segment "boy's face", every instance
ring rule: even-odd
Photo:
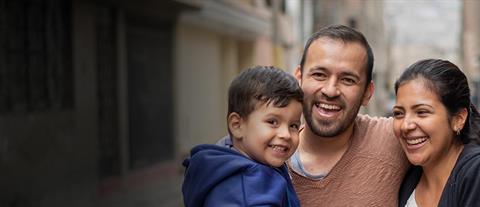
[[[256,161],[270,166],[279,167],[294,153],[298,145],[299,140],[298,135],[299,133],[300,119],[302,111],[302,106],[300,102],[292,100],[286,107],[275,107],[272,103],[268,104],[258,104],[253,112],[247,117],[240,117],[234,112],[233,122],[237,121],[237,125],[230,127],[232,133],[234,137],[234,147],[242,153]],[[229,125],[232,126],[232,119],[229,119]]]

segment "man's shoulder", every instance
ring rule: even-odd
[[[393,118],[391,117],[369,116],[371,115],[365,114],[358,114],[356,118],[356,123],[362,124],[375,125],[391,125],[393,122]]]
[[[359,114],[356,120],[356,124],[354,132],[357,147],[362,154],[367,155],[371,155],[378,159],[382,159],[397,164],[403,168],[403,166],[407,167],[408,163],[404,153],[393,131],[393,117],[375,117],[367,115],[363,115]]]
[[[403,153],[396,137],[393,131],[393,118],[389,117],[378,117],[366,115],[359,114],[356,119],[355,123],[354,132],[353,136],[354,136],[361,148],[366,149],[364,150],[370,149],[375,151],[379,150],[381,151],[385,151],[392,154],[394,149],[395,153]]]
[[[358,114],[356,119],[355,122],[355,133],[356,135],[365,136],[379,136],[391,138],[394,137],[393,130],[393,118],[389,117],[379,117],[366,115],[362,114]]]

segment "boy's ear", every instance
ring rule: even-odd
[[[243,135],[243,120],[241,116],[238,113],[234,112],[232,113],[230,113],[227,118],[228,126],[229,129],[231,134],[233,135],[232,139],[242,139]]]
[[[295,70],[294,75],[297,80],[300,86],[301,84],[302,86],[302,73],[300,65],[298,65]]]

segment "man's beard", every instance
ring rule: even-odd
[[[313,118],[312,113],[312,108],[315,107],[313,104],[304,102],[303,107],[303,111],[305,120],[308,126],[313,133],[318,136],[323,137],[334,137],[342,133],[352,124],[356,117],[361,106],[361,101],[359,100],[346,112],[346,116],[342,117],[339,117],[339,119],[331,120],[315,120],[316,122],[315,124]],[[342,110],[348,110],[344,106]],[[343,105],[346,106],[346,104]]]

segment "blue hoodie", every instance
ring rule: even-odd
[[[288,172],[286,165],[276,168],[258,163],[248,158],[236,151],[225,146],[211,145],[198,145],[191,150],[191,156],[182,163],[186,167],[185,176],[182,188],[184,203],[186,207],[201,206],[300,206],[299,201],[294,191]]]

